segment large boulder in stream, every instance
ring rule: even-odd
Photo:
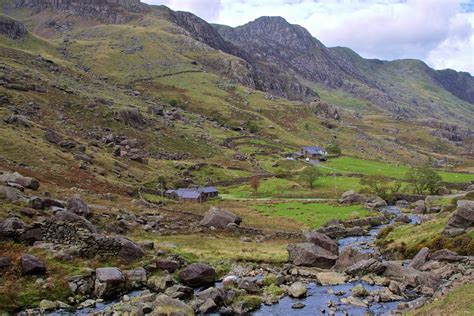
[[[416,269],[418,269],[426,262],[429,255],[429,248],[425,247],[421,249],[410,262],[408,266],[408,267]]]
[[[345,270],[346,273],[353,276],[362,276],[368,274],[374,274],[379,275],[384,272],[384,271],[386,267],[379,261],[373,258],[369,259],[360,261],[349,267]]]
[[[426,287],[432,289],[436,291],[440,284],[441,278],[438,276],[428,272],[422,272],[410,267],[404,267],[400,262],[396,262],[388,261],[383,263],[385,270],[382,275],[387,278],[401,283],[407,287],[415,288],[419,286],[422,287]]]
[[[333,253],[321,247],[315,245],[311,243],[300,243],[296,244],[290,244],[287,248],[289,255],[289,261],[298,266],[305,266],[322,268],[327,269],[331,268],[335,263],[338,257]]]
[[[374,254],[370,253],[363,253],[354,248],[350,247],[346,247],[341,251],[337,260],[334,268],[338,271],[343,271],[349,267],[363,260],[367,260],[374,257]]]
[[[195,263],[187,266],[187,267],[180,271],[179,276],[180,280],[186,285],[193,287],[198,287],[206,285],[212,284],[216,281],[217,275],[215,270],[210,266],[206,264],[199,263]]]
[[[115,267],[106,267],[102,268],[96,268],[96,276],[94,290],[94,295],[99,298],[109,298],[115,295],[120,293],[124,290],[125,286],[125,278],[121,270]]]
[[[304,235],[306,242],[311,243],[315,245],[325,249],[331,252],[331,253],[338,254],[338,244],[328,236],[321,233],[317,231],[309,231],[304,233]]]

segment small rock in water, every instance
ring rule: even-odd
[[[301,309],[305,307],[306,305],[302,303],[298,302],[299,303],[294,303],[292,306],[293,309]]]
[[[341,290],[336,292],[335,291],[334,295],[339,296],[343,296],[345,293],[345,291]]]

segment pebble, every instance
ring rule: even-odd
[[[292,306],[293,309],[301,309],[305,307],[306,305],[302,303],[298,302],[299,303],[294,303]]]

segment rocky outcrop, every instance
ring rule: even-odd
[[[136,13],[143,13],[149,10],[148,6],[140,2],[140,0],[103,0],[99,1],[95,0],[15,0],[15,6],[18,8],[30,8],[39,11],[48,9],[52,9],[70,14],[81,16],[81,17],[91,19],[97,19],[105,22],[118,24],[125,23],[134,18]]]
[[[301,243],[297,244],[292,244],[287,247],[290,262],[298,266],[305,266],[323,268],[329,269],[334,265],[338,257],[333,253],[325,249],[315,245],[311,243]]]
[[[16,184],[22,187],[34,190],[38,190],[40,185],[39,181],[37,179],[30,177],[26,177],[17,172],[14,172],[0,171],[0,182],[2,182],[6,184]]]
[[[220,229],[225,229],[230,224],[240,225],[241,221],[241,218],[230,212],[220,209],[216,207],[211,207],[209,211],[204,215],[204,217],[200,223],[200,225],[207,227],[212,227]]]
[[[12,39],[19,39],[23,38],[27,36],[28,32],[24,25],[18,21],[10,17],[0,14],[0,34]]]

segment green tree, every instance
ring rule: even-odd
[[[310,189],[311,187],[311,190],[314,186],[314,182],[321,176],[321,171],[316,167],[307,167],[301,172],[300,177],[300,179],[305,182],[306,182]]]
[[[442,184],[442,179],[440,175],[432,168],[428,166],[423,166],[421,167],[413,167],[408,170],[405,177],[408,182],[410,182],[416,194],[423,194],[426,190],[431,194],[436,194],[441,186]]]
[[[259,127],[258,124],[252,121],[247,121],[246,125],[246,129],[251,133],[257,133],[259,131]]]
[[[326,149],[329,154],[336,155],[341,155],[342,151],[340,147],[337,143],[334,142],[330,144]]]
[[[386,177],[379,175],[372,175],[368,176],[364,176],[360,181],[360,183],[364,188],[360,191],[376,195],[387,201],[393,200],[394,194],[400,191],[401,185],[399,181],[392,180]]]

